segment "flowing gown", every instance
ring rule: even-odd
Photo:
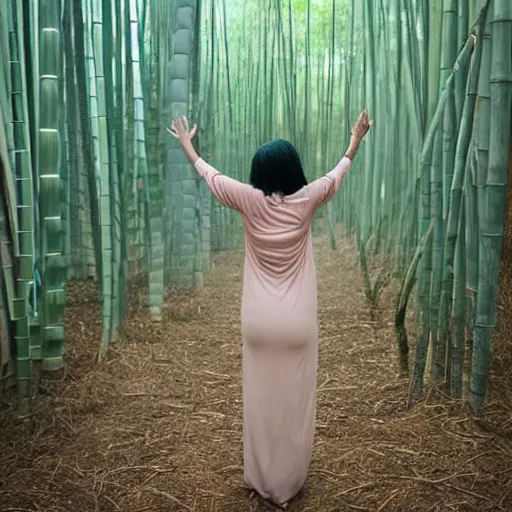
[[[317,284],[312,242],[311,223],[313,213],[335,195],[351,165],[351,160],[345,156],[332,171],[289,196],[265,196],[262,191],[223,175],[200,158],[195,164],[196,170],[206,181],[215,198],[226,206],[237,210],[242,215],[245,238],[245,253],[241,318],[243,353],[243,413],[244,479],[247,485],[263,497],[277,504],[283,504],[295,496],[305,483],[313,449],[315,422],[318,339],[317,303]]]

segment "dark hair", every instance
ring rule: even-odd
[[[293,145],[289,142],[282,139],[270,141],[264,144],[258,149],[253,158],[251,166],[250,179],[250,184],[254,187],[263,191],[265,195],[270,195],[274,193],[285,195],[290,195],[295,193],[308,183],[302,166],[299,154]]]

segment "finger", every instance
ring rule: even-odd
[[[191,137],[195,137],[196,134],[198,129],[197,124],[194,124],[191,131]]]
[[[171,130],[172,129],[167,128],[167,130],[171,136],[173,136],[175,138],[179,138],[179,137],[176,133]]]

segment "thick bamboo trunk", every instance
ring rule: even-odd
[[[489,92],[490,96],[489,107],[489,137],[488,164],[482,196],[483,211],[479,241],[479,277],[476,310],[473,361],[470,395],[471,408],[476,415],[481,412],[486,397],[491,357],[491,343],[492,333],[496,323],[496,306],[499,266],[503,241],[503,231],[507,189],[512,110],[512,5],[508,0],[492,0],[492,42]]]

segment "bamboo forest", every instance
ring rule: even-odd
[[[297,148],[309,184],[332,170],[344,156],[363,108],[374,123],[364,138],[338,193],[314,214],[311,224],[318,289],[318,359],[314,448],[306,482],[287,507],[292,511],[512,511],[512,189],[512,0],[0,0],[0,511],[29,512],[257,511],[279,509],[252,492],[244,476],[246,366],[240,322],[242,289],[246,294],[244,218],[216,199],[168,127],[180,115],[198,128],[193,144],[202,159],[226,176],[247,184],[255,151],[268,141],[285,138]]]

